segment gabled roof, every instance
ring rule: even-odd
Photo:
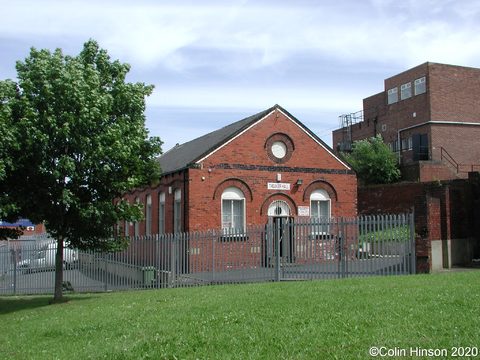
[[[206,157],[220,147],[269,114],[277,109],[281,111],[291,119],[324,148],[334,156],[332,149],[299,121],[279,105],[274,105],[273,107],[243,119],[217,130],[185,143],[178,145],[166,152],[158,158],[161,168],[163,174],[172,173],[187,168],[202,159]],[[348,168],[349,167],[339,160],[343,164]]]

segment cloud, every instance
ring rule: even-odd
[[[169,107],[179,107],[212,108],[265,109],[277,103],[287,108],[316,109],[322,109],[326,111],[341,111],[341,109],[352,109],[357,110],[361,108],[361,99],[356,91],[343,88],[338,88],[323,86],[300,87],[260,86],[239,86],[235,84],[218,87],[199,86],[179,87],[171,86],[165,87],[157,86],[154,92],[147,100],[148,106]]]
[[[356,110],[362,97],[369,96],[369,92],[359,93],[353,77],[365,70],[366,63],[372,74],[381,72],[377,91],[381,91],[381,79],[385,78],[385,68],[393,70],[390,75],[426,61],[444,62],[477,67],[480,57],[480,24],[477,20],[480,13],[480,4],[475,1],[426,0],[316,1],[205,1],[199,2],[141,1],[35,1],[17,0],[1,7],[4,12],[0,26],[0,36],[9,39],[48,39],[55,47],[67,44],[66,52],[77,52],[82,42],[92,36],[114,57],[132,64],[134,70],[149,75],[141,80],[158,84],[149,103],[162,106],[247,106],[264,107],[277,103],[307,108],[345,108]],[[341,73],[350,75],[351,79],[340,79]]]
[[[88,36],[96,38],[115,55],[142,66],[162,66],[178,72],[186,71],[198,67],[198,59],[188,57],[183,50],[189,48],[212,49],[218,52],[231,53],[243,61],[222,62],[223,58],[210,59],[210,66],[214,69],[221,66],[223,71],[244,70],[271,67],[286,61],[296,54],[326,55],[340,62],[353,63],[359,59],[377,62],[380,58],[384,61],[407,62],[411,59],[438,57],[462,63],[480,55],[480,48],[475,46],[480,39],[480,29],[472,14],[478,14],[479,5],[472,1],[384,1],[358,2],[353,0],[344,2],[280,2],[276,1],[248,2],[242,1],[229,3],[206,1],[201,4],[180,2],[153,2],[35,1],[17,1],[6,6],[0,29],[1,34],[16,37],[29,36],[33,34],[47,37],[70,36],[77,38]],[[449,46],[448,54],[444,49]]]
[[[126,0],[75,0],[71,1],[55,0],[0,0],[2,15],[0,30],[1,72],[10,76],[15,60],[25,55],[29,45],[51,48],[62,47],[65,53],[76,54],[85,40],[93,38],[114,57],[132,65],[131,81],[142,81],[156,84],[155,92],[148,100],[149,109],[175,108],[169,114],[180,109],[195,109],[208,118],[214,109],[240,109],[254,113],[278,103],[294,113],[305,114],[308,125],[327,133],[326,121],[335,126],[337,114],[360,110],[363,98],[383,90],[383,79],[426,61],[442,62],[468,66],[480,67],[480,2],[473,0],[372,0],[368,1],[348,0],[282,0],[194,1],[140,0],[135,2]],[[153,116],[149,122],[161,134],[164,118]],[[193,116],[180,111],[177,118]],[[175,130],[171,128],[171,138],[176,138]],[[206,121],[195,116],[196,122]]]

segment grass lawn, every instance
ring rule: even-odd
[[[388,348],[451,348],[457,346],[480,346],[480,270],[430,275],[384,277],[280,283],[272,283],[142,291],[117,293],[68,295],[69,302],[48,306],[49,297],[0,297],[0,359],[17,359],[237,359],[366,359],[370,346],[384,346]]]

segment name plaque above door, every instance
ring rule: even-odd
[[[289,191],[291,187],[290,188],[290,183],[267,183],[267,189],[270,190],[285,190]]]

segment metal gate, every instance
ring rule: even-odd
[[[401,215],[399,216],[385,216],[365,217],[349,219],[311,219],[305,222],[290,222],[283,230],[286,237],[292,237],[293,251],[293,261],[289,261],[279,254],[277,273],[277,279],[284,280],[330,278],[379,275],[394,275],[415,273],[415,268],[413,215]]]

